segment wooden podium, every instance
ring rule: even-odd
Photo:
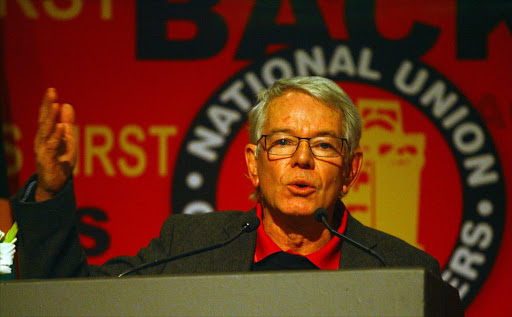
[[[307,271],[202,275],[158,276],[140,277],[39,280],[21,280],[0,282],[0,316],[195,316],[199,315],[218,316],[463,316],[464,312],[456,290],[423,269],[398,269],[382,269],[339,271]]]

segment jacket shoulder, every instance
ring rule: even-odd
[[[228,225],[237,223],[242,221],[248,212],[238,211],[217,211],[213,212],[200,214],[174,214],[168,217],[164,223],[164,227],[168,226],[176,228],[181,227],[186,228],[190,230],[194,230],[194,228],[200,228],[209,227],[215,225],[216,227]]]
[[[164,241],[170,239],[176,241],[180,241],[181,244],[197,247],[212,243],[212,241],[220,241],[239,232],[242,228],[245,219],[251,211],[247,212],[239,211],[215,211],[215,212],[200,214],[175,214],[168,217],[161,228],[160,237]]]

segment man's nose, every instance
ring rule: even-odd
[[[308,140],[301,140],[300,139],[299,144],[297,149],[292,157],[291,162],[292,166],[298,166],[302,168],[309,169],[315,168],[314,167],[314,156],[312,152],[311,151]]]

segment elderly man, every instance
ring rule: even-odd
[[[75,206],[71,175],[76,159],[76,144],[72,132],[74,116],[72,107],[66,104],[58,105],[55,90],[49,89],[42,104],[38,132],[35,143],[37,173],[11,202],[19,225],[20,268],[22,277],[31,278],[107,275],[116,275],[144,264],[168,257],[181,257],[169,262],[139,270],[137,274],[160,274],[292,269],[335,269],[388,266],[422,266],[439,275],[439,264],[433,257],[395,237],[364,226],[352,217],[341,201],[360,172],[363,154],[359,146],[361,123],[357,110],[347,95],[332,81],[318,76],[279,80],[260,94],[258,103],[249,114],[251,143],[244,148],[249,177],[255,189],[256,207],[249,212],[227,211],[198,215],[172,215],[163,224],[159,238],[154,239],[134,257],[123,256],[115,258],[100,266],[89,266],[79,242],[77,227],[73,219]],[[262,224],[256,229],[240,230],[249,217],[258,217]],[[324,210],[325,220],[337,233],[333,234],[315,218],[315,210]],[[182,257],[178,256],[217,244],[215,249]],[[343,241],[336,234],[343,234],[364,247]]]

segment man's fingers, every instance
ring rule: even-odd
[[[45,93],[41,105],[39,112],[39,119],[38,134],[36,137],[36,142],[38,141],[37,138],[41,138],[46,139],[54,131],[55,127],[56,118],[59,110],[59,106],[57,102],[57,93],[55,88],[48,88]]]
[[[69,162],[72,169],[73,169],[76,162],[77,152],[77,144],[73,129],[71,124],[64,124],[63,144],[64,150],[57,158],[59,162]]]
[[[72,106],[70,104],[64,103],[66,104],[62,104],[60,111],[60,122],[65,123],[74,124],[75,116],[74,110]]]
[[[58,123],[60,124],[57,124],[55,129],[47,139],[45,143],[46,143],[46,146],[45,146],[47,150],[55,151],[60,145],[62,141],[63,143],[63,138],[65,130],[65,125],[62,123]]]
[[[39,112],[39,122],[45,121],[48,114],[49,114],[51,107],[51,105],[57,101],[57,93],[55,88],[48,88],[45,93],[43,98]]]
[[[55,103],[52,103],[49,107],[48,112],[44,119],[39,123],[39,137],[43,138],[44,139],[48,138],[53,132],[55,130],[55,126],[59,112],[59,104]]]

